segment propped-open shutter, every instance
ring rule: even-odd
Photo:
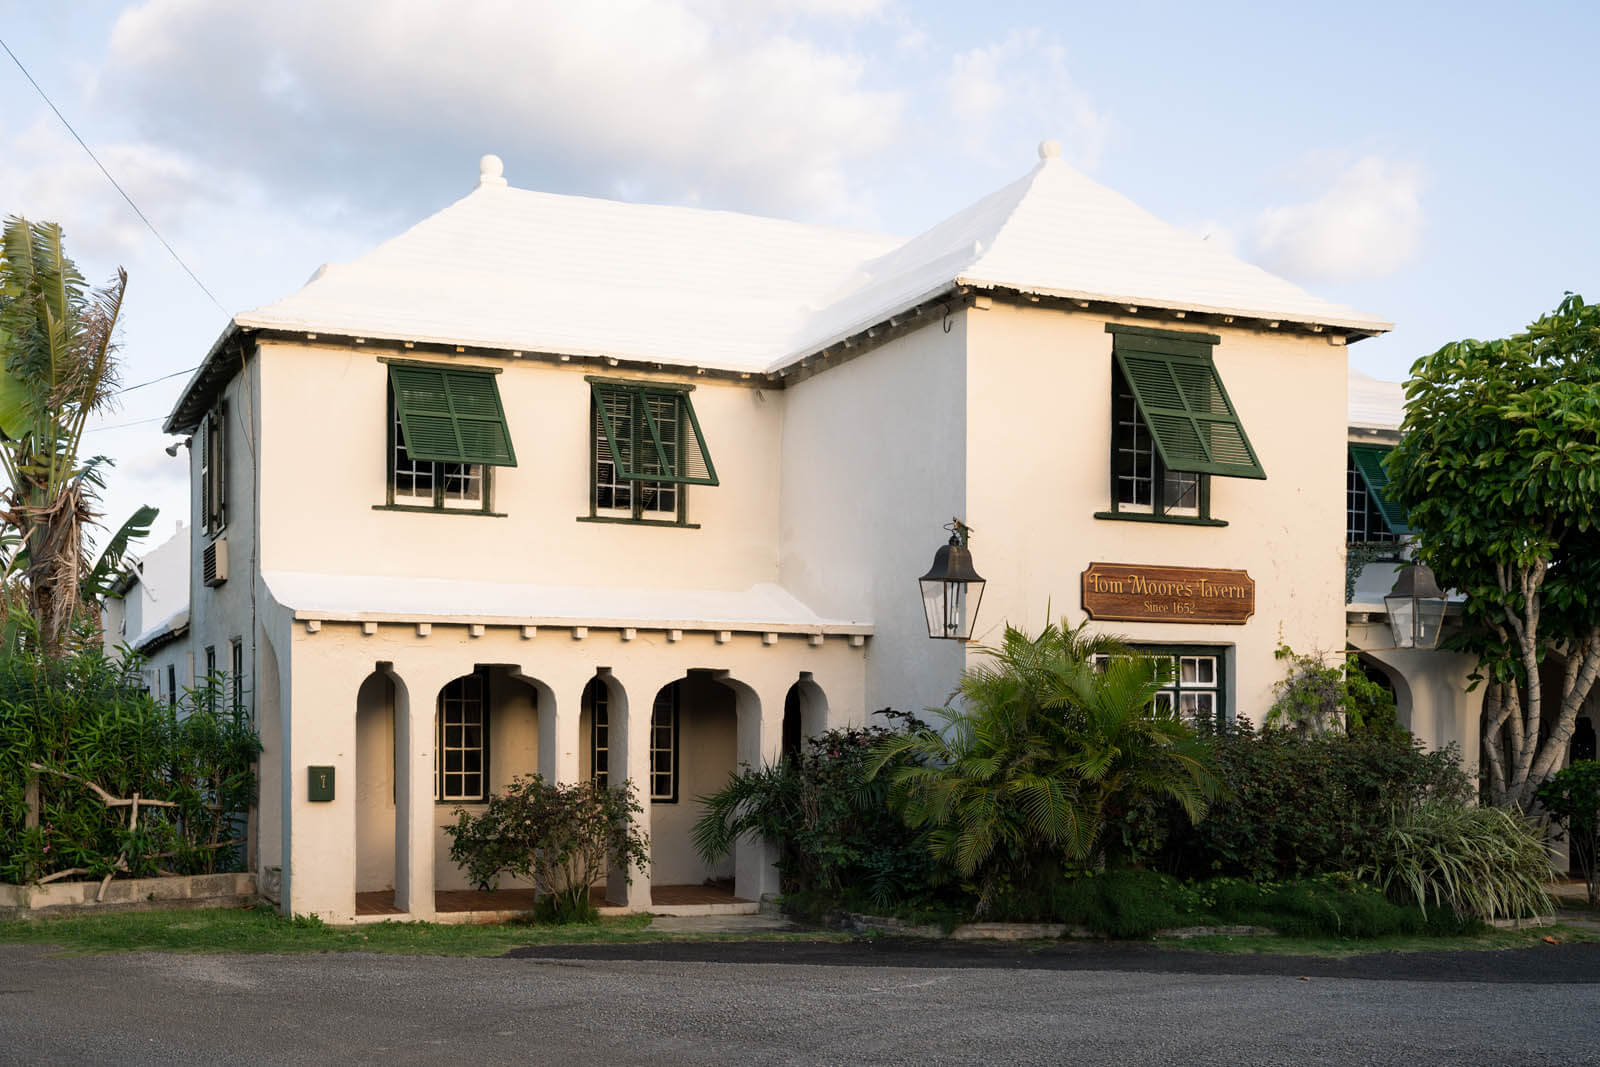
[[[390,377],[407,455],[416,460],[424,461],[516,466],[516,461],[494,377],[491,373],[453,368],[390,364]]]
[[[1388,476],[1383,466],[1383,459],[1391,449],[1380,446],[1349,445],[1349,450],[1354,466],[1391,532],[1397,535],[1411,534],[1406,509],[1390,497]]]
[[[1114,355],[1167,470],[1259,479],[1266,477],[1204,344],[1162,343],[1156,338],[1128,337],[1118,334],[1115,339]]]
[[[602,443],[601,460],[613,459],[619,480],[715,486],[720,483],[690,398],[685,392],[619,383],[592,382],[592,397]]]
[[[494,375],[485,373],[473,373],[452,369],[446,373],[445,380],[464,462],[513,467],[517,464]]]

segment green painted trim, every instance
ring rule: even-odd
[[[680,393],[691,392],[697,387],[692,384],[683,384],[667,381],[655,381],[604,376],[600,375],[585,375],[585,380],[591,384],[608,385],[629,388],[648,388]]]
[[[673,520],[659,520],[626,518],[615,516],[595,516],[578,516],[574,520],[581,523],[616,524],[635,526],[648,526],[687,529],[701,529],[700,524]]]
[[[1114,361],[1131,393],[1163,465],[1170,471],[1255,479],[1266,479],[1263,467],[1213,361],[1163,353],[1149,352],[1119,341],[1113,347]],[[1175,368],[1175,364],[1205,369],[1226,414],[1198,410],[1192,406]],[[1232,426],[1237,433],[1249,463],[1236,463],[1217,460],[1202,426]],[[1188,424],[1201,453],[1199,457],[1177,454],[1178,441],[1171,440],[1155,416]],[[1147,387],[1161,385],[1181,402],[1181,407],[1157,403],[1154,397],[1147,395]],[[1135,373],[1129,359],[1136,361],[1152,378]]]
[[[1214,527],[1225,527],[1229,525],[1227,521],[1207,517],[1160,514],[1137,512],[1104,511],[1094,513],[1093,518],[1101,520],[1127,521]]]
[[[438,507],[429,507],[387,504],[372,505],[373,510],[437,515],[442,514],[487,517],[508,517],[508,513],[500,513],[479,509],[469,509]]]
[[[430,369],[458,369],[481,373],[497,375],[503,373],[504,367],[489,367],[474,365],[468,365],[438,360],[423,360],[384,356],[375,357],[380,363],[403,366],[419,367]]]
[[[1107,333],[1181,341],[1205,343],[1211,345],[1220,344],[1222,339],[1220,335],[1209,333],[1180,331],[1114,323],[1106,323],[1104,328]]]

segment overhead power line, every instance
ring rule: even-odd
[[[193,373],[198,367],[196,366],[175,371],[157,378],[115,390],[112,395],[120,395],[177,377]]]
[[[199,278],[112,175],[49,97],[20,60],[1,38],[0,45],[40,96],[139,218],[167,251],[173,259],[220,311],[226,315],[227,311],[210,290]]]

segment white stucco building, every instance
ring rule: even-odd
[[[1263,716],[1282,670],[1273,649],[1340,651],[1347,641],[1341,494],[1349,466],[1346,345],[1390,328],[1383,320],[1323,301],[1159,220],[1065,166],[1048,144],[1026,176],[909,240],[713,211],[610,202],[512,189],[489,156],[471,194],[349,264],[325,267],[298,293],[232,320],[184,391],[165,429],[190,436],[194,483],[188,643],[198,657],[235,648],[265,746],[253,863],[280,876],[283,909],[345,921],[357,915],[357,893],[390,893],[400,914],[433,917],[439,891],[467,887],[448,859],[443,824],[518,773],[631,780],[644,798],[652,864],[607,888],[612,900],[643,908],[660,889],[729,877],[744,900],[776,888],[764,849],[744,845],[732,863],[707,869],[688,844],[698,796],[819,729],[945,701],[972,651],[928,636],[916,585],[953,515],[972,526],[975,563],[987,581],[975,638],[1089,611],[1102,627],[1179,659],[1172,699],[1196,713]]]

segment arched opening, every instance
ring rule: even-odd
[[[1386,662],[1372,652],[1351,648],[1347,650],[1357,654],[1357,661],[1365,677],[1382,687],[1390,694],[1395,703],[1397,720],[1400,726],[1410,732],[1416,733],[1417,727],[1414,723],[1415,711],[1410,687],[1401,668]]]
[[[581,696],[579,720],[579,776],[581,780],[594,780],[603,788],[612,786],[625,777],[625,769],[618,765],[619,775],[614,779],[612,773],[614,762],[613,728],[620,728],[622,721],[612,693],[612,683],[606,675],[598,674],[586,684]]]
[[[813,680],[810,672],[801,672],[799,679],[786,693],[781,735],[781,751],[783,755],[799,755],[807,741],[818,736],[826,730],[827,714],[827,702],[822,690]]]
[[[708,865],[698,855],[692,843],[692,827],[704,810],[697,798],[722,789],[737,768],[740,745],[740,718],[737,693],[707,671],[693,671],[659,689],[651,702],[646,781],[637,783],[641,801],[651,806],[651,884],[658,903],[667,903],[660,890],[711,885],[731,892],[734,873],[733,856]]]
[[[392,679],[383,670],[376,670],[361,683],[356,696],[356,747],[355,770],[356,812],[356,890],[360,912],[360,895],[382,893],[392,896],[396,877],[396,813],[395,688]]]
[[[437,695],[434,720],[435,738],[435,884],[441,892],[477,890],[450,858],[451,839],[444,828],[456,821],[458,810],[479,814],[492,794],[503,791],[517,777],[539,773],[539,683],[521,675],[515,666],[482,664],[445,684]],[[504,877],[499,883],[502,888],[527,889],[525,881]]]

